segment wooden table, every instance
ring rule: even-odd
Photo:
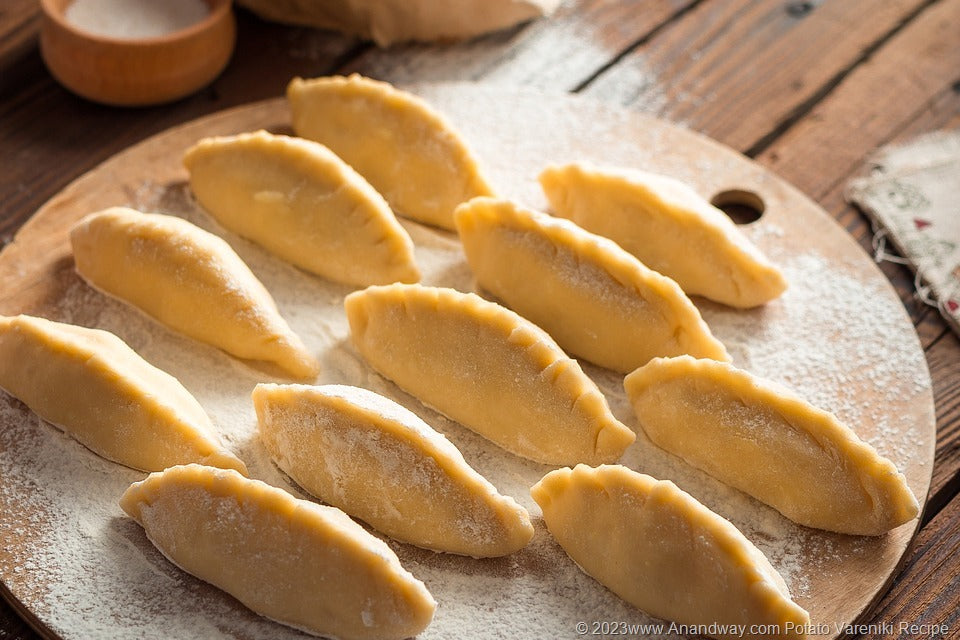
[[[98,106],[72,96],[53,81],[40,60],[37,42],[39,22],[37,0],[1,0],[0,15],[0,248],[38,207],[71,180],[123,148],[171,126],[228,107],[280,95],[292,75],[314,76],[355,71],[393,82],[465,80],[579,93],[657,115],[708,135],[769,167],[822,205],[870,252],[872,234],[867,220],[841,197],[846,181],[862,170],[865,155],[880,145],[931,130],[960,126],[960,0],[585,0],[565,2],[555,17],[465,43],[437,46],[412,45],[380,50],[355,39],[326,32],[267,24],[240,10],[238,46],[230,66],[212,86],[174,105],[127,111]],[[935,470],[919,536],[890,590],[863,623],[889,623],[892,633],[880,628],[862,638],[901,637],[899,623],[949,624],[951,638],[960,636],[960,343],[935,311],[915,300],[912,274],[900,266],[886,262],[880,266],[896,288],[917,329],[933,379],[938,426]],[[39,637],[4,603],[0,602],[0,640]]]

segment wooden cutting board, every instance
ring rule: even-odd
[[[270,289],[284,314],[325,366],[317,383],[357,384],[395,398],[445,433],[475,468],[529,509],[538,532],[529,548],[505,558],[481,561],[432,553],[391,542],[405,566],[429,587],[440,604],[434,621],[422,637],[529,638],[627,634],[637,637],[676,637],[658,621],[632,608],[577,569],[551,539],[526,489],[551,468],[517,459],[425,407],[368,369],[347,344],[341,301],[349,289],[302,273],[219,227],[191,202],[180,157],[200,137],[260,129],[290,132],[286,103],[278,99],[222,112],[166,131],[117,155],[71,184],[37,212],[0,256],[0,314],[26,313],[113,330],[153,363],[177,376],[207,409],[228,445],[246,460],[253,476],[298,492],[271,463],[257,441],[248,391],[270,376],[170,332],[132,310],[89,289],[75,276],[66,233],[82,215],[117,204],[181,215],[224,236]],[[758,165],[711,140],[643,115],[564,95],[549,96],[461,84],[414,86],[462,130],[500,192],[539,208],[547,207],[535,178],[546,164],[582,160],[635,167],[676,176],[709,198],[728,191],[765,209],[761,219],[743,229],[787,274],[791,287],[784,297],[758,310],[738,311],[694,299],[713,331],[727,346],[738,366],[790,386],[819,406],[830,409],[901,469],[921,503],[926,499],[933,464],[935,421],[930,381],[918,339],[894,291],[861,248],[814,203]],[[102,460],[35,416],[18,401],[0,392],[0,571],[4,594],[46,638],[165,638],[179,635],[210,638],[303,637],[300,633],[255,616],[230,597],[176,569],[161,556],[115,504],[122,490],[144,475]],[[884,592],[916,531],[918,520],[878,538],[844,536],[806,529],[655,448],[641,433],[622,461],[631,468],[672,481],[736,524],[772,561],[817,626],[817,637],[836,638]],[[475,287],[454,236],[407,221],[427,283],[469,290]],[[617,417],[638,430],[617,374],[583,365],[606,394]]]

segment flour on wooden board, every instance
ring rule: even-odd
[[[4,393],[0,396],[0,511],[16,511],[16,526],[0,518],[12,552],[0,558],[0,572],[14,593],[25,594],[28,607],[63,638],[297,638],[305,635],[256,616],[230,597],[173,567],[146,539],[141,528],[123,514],[116,502],[127,486],[145,475],[105,461],[48,425]],[[146,183],[131,194],[132,206],[177,214],[227,239],[274,296],[281,312],[322,364],[317,384],[346,384],[367,388],[405,405],[457,446],[471,466],[530,511],[537,532],[529,547],[503,558],[479,560],[432,552],[387,540],[407,570],[425,583],[439,604],[434,621],[420,637],[522,638],[573,637],[576,623],[585,620],[653,621],[581,572],[551,538],[528,491],[551,467],[517,458],[426,407],[369,368],[351,346],[342,301],[352,288],[306,274],[220,227],[193,203],[185,184],[163,186]],[[748,233],[785,272],[792,286],[783,297],[758,310],[742,312],[695,300],[715,335],[728,347],[736,365],[785,385],[837,415],[899,466],[909,465],[921,443],[913,430],[893,428],[886,398],[901,403],[929,390],[930,381],[915,337],[902,332],[902,311],[889,304],[875,305],[878,292],[817,252],[799,250],[778,230],[760,224]],[[258,439],[250,392],[258,382],[286,383],[212,348],[175,334],[143,315],[85,286],[66,266],[61,276],[70,283],[63,299],[44,314],[49,318],[114,331],[149,362],[176,376],[205,408],[226,445],[248,464],[251,476],[306,497],[272,462]],[[810,575],[835,575],[840,559],[881,554],[884,538],[861,538],[824,533],[796,526],[772,510],[653,446],[641,432],[621,463],[660,479],[668,479],[732,522],[766,554],[802,607],[810,601]],[[533,167],[567,160],[572,152],[561,142],[546,151],[543,142],[519,140],[511,149],[510,166],[488,162],[498,156],[481,119],[464,127],[501,191],[534,206],[544,207]],[[424,284],[477,290],[455,236],[403,221],[414,240]],[[584,371],[597,382],[618,418],[636,431],[638,427],[618,374],[583,363]],[[616,150],[616,119],[597,126],[598,157],[582,159],[644,166],[644,156]],[[700,169],[668,156],[659,160],[681,179]],[[577,119],[559,111],[542,123],[561,132]],[[867,388],[879,401],[865,402],[860,394]]]
[[[229,599],[173,568],[144,541],[141,530],[124,517],[115,503],[125,486],[142,475],[104,461],[35,418],[13,400],[6,401],[4,423],[20,423],[17,447],[21,460],[1,460],[3,474],[35,474],[20,485],[37,484],[32,497],[7,496],[10,500],[48,515],[33,525],[48,541],[44,555],[23,560],[21,571],[43,572],[50,589],[36,603],[64,637],[128,637],[133,624],[139,635],[203,632],[213,638],[270,634],[276,637],[298,636],[244,611]],[[550,468],[506,454],[473,433],[431,411],[368,368],[350,346],[341,300],[350,289],[304,274],[229,233],[191,206],[183,186],[165,192],[153,208],[189,212],[187,218],[228,238],[275,297],[283,314],[314,353],[320,353],[324,369],[319,382],[361,385],[399,401],[449,437],[476,469],[534,513],[538,533],[529,547],[507,558],[479,561],[429,552],[390,542],[406,567],[426,584],[440,603],[436,619],[422,637],[447,637],[468,622],[495,637],[506,623],[518,633],[526,620],[532,636],[546,629],[564,635],[582,618],[642,620],[646,618],[578,570],[547,534],[527,490]],[[715,306],[704,314],[715,333],[730,348],[737,364],[794,388],[855,426],[868,414],[883,410],[863,407],[845,391],[851,385],[835,365],[839,358],[878,386],[897,394],[919,392],[926,381],[899,379],[895,365],[913,353],[882,325],[847,318],[851,334],[838,354],[835,344],[824,344],[815,325],[824,305],[842,312],[867,302],[872,292],[850,278],[834,273],[824,259],[808,253],[781,262],[791,282],[801,282],[768,310],[763,321]],[[227,445],[249,464],[251,475],[303,495],[273,464],[257,440],[250,391],[265,376],[217,350],[176,335],[76,281],[56,312],[57,319],[110,330],[121,336],[153,364],[173,373],[202,402]],[[806,573],[822,568],[803,559],[813,557],[828,566],[836,552],[831,537],[795,526],[772,511],[655,448],[642,435],[622,463],[660,478],[668,478],[732,521],[769,557],[801,602],[806,593]],[[424,282],[470,290],[474,285],[450,236],[417,228],[417,257],[425,275]],[[584,364],[606,394],[619,418],[637,428],[617,374]],[[900,464],[912,451],[910,441],[885,440],[883,431],[863,436]],[[116,627],[103,621],[102,606],[115,611],[124,624]],[[872,357],[881,346],[901,357],[892,364]]]

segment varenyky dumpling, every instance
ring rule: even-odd
[[[395,539],[429,549],[477,557],[503,556],[523,548],[534,535],[527,511],[510,498],[503,496],[484,478],[467,464],[457,447],[406,408],[373,392],[355,387],[339,385],[318,386],[258,384],[253,393],[260,438],[278,466],[308,492]]]
[[[601,463],[617,460],[635,439],[635,434],[614,418],[603,395],[574,359],[569,358],[544,331],[513,312],[473,294],[466,294],[451,289],[396,284],[373,287],[346,296],[345,304],[353,345],[373,368],[425,403],[516,455],[547,464]]]
[[[690,625],[744,625],[744,632],[717,633],[716,638],[805,638],[809,622],[809,613],[793,602],[784,580],[764,556],[735,526],[668,481],[660,481],[618,465],[594,467],[579,465],[550,472],[531,489],[531,495],[540,506],[548,529],[567,554],[587,573],[626,601],[654,616]],[[754,624],[765,629],[769,633],[750,632]]]
[[[314,377],[318,370],[318,363],[282,317],[269,293],[241,259],[224,240],[182,219],[167,215],[142,213],[128,208],[114,207],[85,217],[72,228],[70,236],[78,274],[95,288],[130,303],[165,325],[190,337],[215,346],[239,358],[272,362],[299,378]]]
[[[569,219],[591,232],[610,238],[649,267],[673,279],[689,295],[699,295],[735,307],[745,308],[761,305],[781,295],[788,286],[784,276],[744,235],[728,217],[685,184],[672,178],[641,171],[573,164],[549,167],[540,174],[540,182],[555,214]]]
[[[389,84],[354,74],[348,77],[328,77],[305,80],[296,77],[288,86],[287,95],[292,113],[293,128],[297,135],[320,142],[328,147],[366,178],[386,199],[398,214],[439,227],[453,229],[453,211],[457,205],[475,196],[492,194],[492,189],[480,170],[476,159],[461,136],[443,116],[418,97],[396,89]]]
[[[0,387],[23,402],[42,418],[61,429],[102,457],[136,469],[154,471],[180,464],[194,462],[246,472],[245,464],[219,443],[209,418],[195,398],[172,376],[149,364],[118,337],[108,332],[22,315],[14,317],[0,317]]]
[[[225,591],[258,614],[309,633],[348,640],[399,640],[419,634],[431,621],[436,603],[422,582],[405,570],[392,550],[340,510],[296,498],[282,490],[233,472],[199,465],[175,466],[131,485],[120,499],[120,507],[143,527],[150,541],[172,562],[189,573]]]
[[[383,2],[379,0],[363,0],[348,2],[341,0],[238,0],[238,4],[256,13],[263,19],[284,24],[305,26],[327,30],[339,30],[366,40],[372,39],[378,46],[383,47],[412,40],[423,42],[465,40],[488,32],[501,30],[553,12],[561,0],[459,0],[455,3],[438,3],[434,0],[403,0],[399,2]]]
[[[694,305],[672,280],[649,269],[608,239],[589,233],[568,221],[530,210],[507,200],[477,198],[457,208],[455,219],[466,256],[479,285],[504,301],[506,305],[546,330],[564,350],[597,364],[626,374],[654,357],[688,353],[721,360],[730,359],[723,345],[714,338]]]
[[[919,510],[918,502],[896,467],[829,413],[816,408],[788,391],[725,363],[681,357],[668,359],[656,359],[626,377],[625,388],[642,428],[655,444],[730,485],[748,493],[799,524],[848,534],[879,535],[916,517]]]
[[[227,137],[206,138],[186,152],[184,162],[189,171],[191,188],[202,206],[226,228],[255,242],[298,267],[338,282],[362,286],[419,281],[419,272],[415,264],[412,241],[397,221],[385,200],[355,171],[327,148],[317,142],[259,131]]]

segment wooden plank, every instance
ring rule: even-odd
[[[6,0],[0,4],[0,68],[14,68],[16,62],[27,52],[34,47],[39,30],[40,18],[39,3],[35,0]],[[4,76],[0,81],[0,89],[10,80]]]
[[[238,44],[232,61],[222,76],[209,87],[190,97],[171,105],[138,109],[119,109],[94,104],[73,96],[60,87],[43,68],[36,47],[20,62],[29,71],[23,75],[28,81],[0,93],[0,118],[5,125],[0,136],[0,147],[3,151],[4,171],[0,173],[0,192],[6,196],[0,203],[0,246],[10,239],[14,231],[44,202],[74,178],[124,148],[144,138],[181,122],[232,106],[281,95],[293,75],[320,75],[333,72],[346,57],[365,47],[355,39],[323,31],[287,27],[263,22],[246,11],[238,11]],[[56,167],[56,171],[40,171],[37,167]],[[9,71],[0,67],[0,79]],[[38,112],[45,114],[42,119],[35,118]]]
[[[9,101],[21,101],[29,98],[30,92],[24,90],[33,78],[46,73],[38,55],[36,55],[40,22],[40,13],[39,4],[32,0],[10,0],[10,3],[0,3],[0,108]],[[2,236],[0,236],[0,246],[2,246]]]
[[[511,30],[464,42],[433,46],[413,45],[393,47],[387,50],[372,49],[345,67],[344,72],[357,72],[398,83],[453,80],[473,80],[554,90],[573,90],[652,31],[686,10],[695,0],[575,0],[563,4],[554,15]]]
[[[742,151],[748,150],[817,99],[876,43],[881,41],[929,0],[876,0],[781,3],[762,0],[738,0],[727,2],[705,2],[614,66],[588,87],[585,93],[649,111],[702,132]]]
[[[35,633],[8,603],[5,599],[0,598],[0,640],[40,640],[40,636]]]
[[[960,340],[952,331],[947,331],[925,351],[932,378],[937,422],[937,443],[928,510],[933,514],[950,500],[955,498],[960,490]]]
[[[859,67],[833,91],[823,104],[757,158],[813,197],[848,230],[867,252],[872,254],[873,231],[868,220],[858,209],[844,202],[843,191],[850,177],[865,172],[864,159],[874,149],[890,142],[903,141],[926,131],[960,126],[960,86],[956,81],[956,65],[949,60],[960,60],[960,34],[942,22],[960,13],[955,1],[938,7],[940,14],[926,12],[881,48],[872,61]],[[897,290],[918,329],[925,347],[942,334],[944,327],[928,315],[927,307],[915,297],[914,273],[908,267],[886,262],[879,265]],[[939,73],[926,76],[928,91],[891,93],[890,87],[902,75],[905,51],[920,51],[918,43],[929,41],[927,63]],[[872,122],[870,128],[864,131],[850,124],[858,118],[847,109],[831,105],[852,104],[863,106],[862,119]],[[845,155],[841,164],[823,156],[841,150]],[[872,108],[872,97],[880,97],[884,103]],[[798,159],[804,153],[815,153],[817,158]],[[836,170],[824,173],[823,166],[837,166]],[[887,108],[888,101],[898,108]]]
[[[857,170],[866,155],[884,141],[889,140],[922,112],[925,105],[935,100],[957,82],[960,57],[960,0],[941,0],[927,9],[848,76],[809,114],[798,122],[757,158],[764,165],[774,170],[814,198],[821,198],[837,181],[837,176],[845,176]]]
[[[915,326],[921,345],[925,352],[938,340],[942,339],[950,330],[948,326],[939,313],[935,308],[925,305],[926,309]]]
[[[955,638],[960,626],[960,573],[956,571],[957,563],[956,558],[960,556],[960,496],[952,500],[920,533],[901,574],[897,578],[892,588],[879,603],[867,620],[876,624],[869,632],[852,636],[860,640],[893,640],[905,638]],[[936,633],[928,626],[925,630],[905,628],[900,625],[946,625],[948,630]]]

